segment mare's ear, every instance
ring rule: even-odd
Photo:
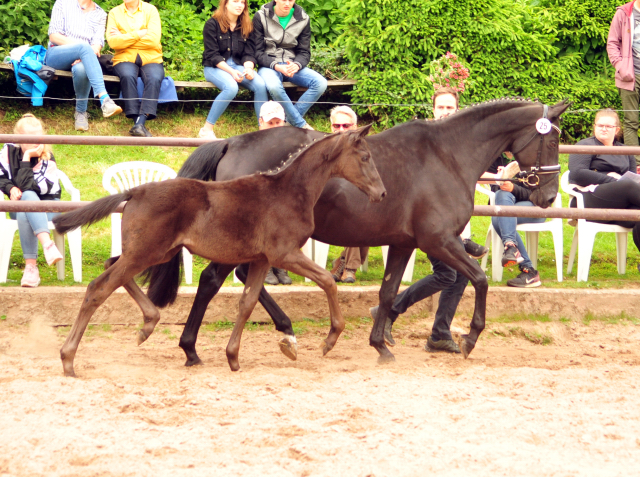
[[[570,101],[566,99],[564,99],[551,107],[552,113],[552,115],[551,113],[552,118],[559,118],[559,116],[565,112],[573,103]]]
[[[368,124],[370,125],[367,125],[357,129],[356,131],[357,135],[358,138],[362,138],[366,137],[369,133],[372,127],[372,124]]]

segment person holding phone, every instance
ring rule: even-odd
[[[220,89],[220,93],[213,102],[204,126],[199,131],[199,138],[215,140],[214,127],[217,121],[237,94],[239,85],[254,92],[254,105],[257,121],[262,106],[268,99],[265,83],[261,77],[255,73],[254,69],[256,62],[254,55],[255,45],[255,33],[248,11],[248,5],[246,0],[221,0],[218,8],[206,23],[203,30],[204,42],[203,64],[205,79]]]

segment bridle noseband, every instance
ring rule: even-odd
[[[536,123],[536,133],[521,147],[516,151],[512,151],[514,156],[523,150],[534,140],[537,135],[540,139],[537,152],[536,165],[528,171],[521,171],[513,179],[500,179],[500,181],[521,182],[533,188],[539,186],[540,180],[540,175],[560,174],[560,165],[546,166],[540,166],[540,161],[542,152],[544,136],[554,129],[560,134],[561,130],[556,126],[551,123],[548,119],[548,115],[549,105],[543,104],[543,116]]]

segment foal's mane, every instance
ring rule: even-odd
[[[293,153],[290,153],[286,161],[282,161],[278,167],[267,171],[263,171],[255,173],[256,176],[261,176],[274,177],[283,172],[291,166],[299,157],[303,155],[313,146],[329,139],[333,137],[339,133],[329,134],[327,133],[325,136],[319,139],[317,138],[313,139],[310,143],[302,145],[299,150]]]

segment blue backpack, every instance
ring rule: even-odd
[[[17,89],[20,94],[31,97],[31,104],[34,106],[43,106],[43,97],[47,89],[48,85],[55,73],[54,69],[44,65],[44,61],[46,53],[46,49],[40,45],[36,45],[31,47],[18,61],[12,60],[15,75],[17,84]]]

